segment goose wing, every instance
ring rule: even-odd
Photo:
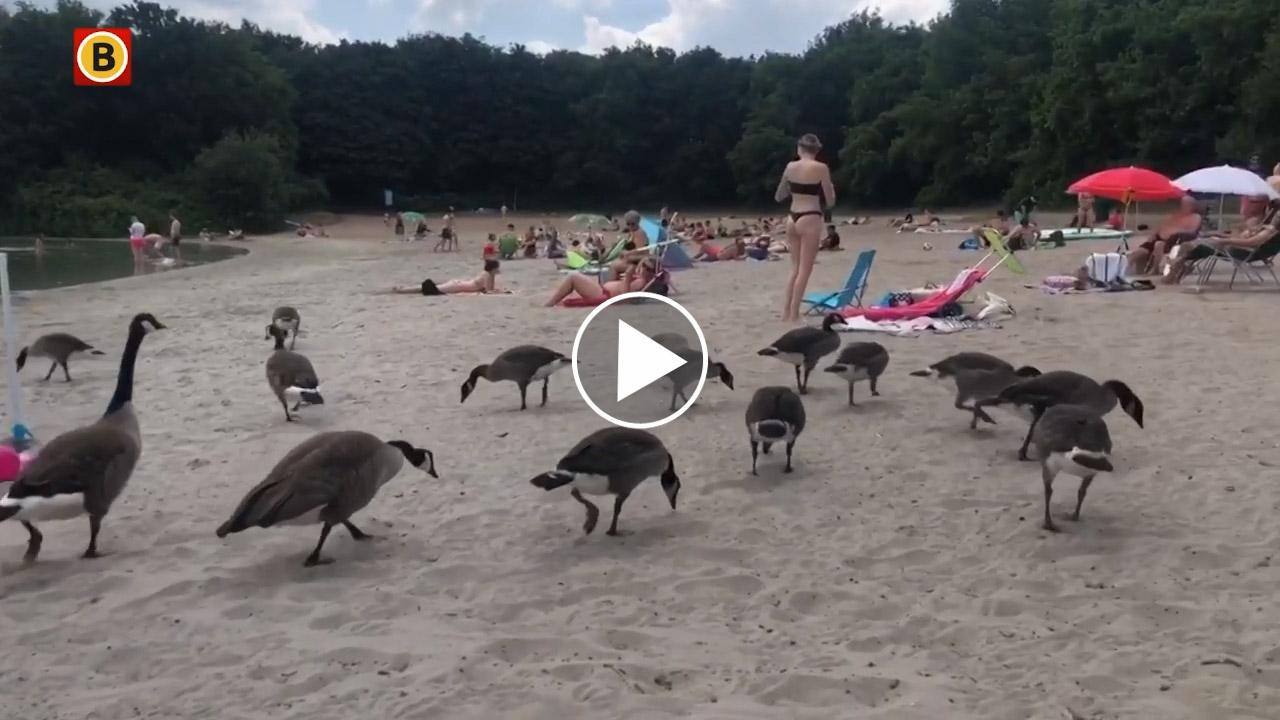
[[[943,375],[949,375],[964,370],[1006,370],[1013,373],[1014,366],[1001,358],[986,353],[971,351],[966,351],[951,355],[936,363],[931,367]]]
[[[888,365],[888,354],[886,349],[878,343],[870,342],[854,342],[843,347],[837,357],[837,363],[866,368],[876,371],[882,371]]]
[[[1068,452],[1076,448],[1112,453],[1112,443],[1108,428],[1104,420],[1095,413],[1083,407],[1068,405],[1058,405],[1045,412],[1033,431],[1032,441],[1040,451],[1042,457],[1052,453]]]
[[[267,364],[268,372],[280,378],[284,385],[291,385],[306,388],[313,388],[318,386],[319,382],[317,374],[308,358],[302,354],[286,350],[274,352],[268,359]]]
[[[558,360],[562,360],[568,357],[561,353],[541,346],[531,345],[523,345],[511,348],[500,354],[495,360],[495,364],[506,362],[534,368],[538,368]]]
[[[818,328],[812,327],[803,327],[787,331],[770,346],[783,353],[803,353],[814,345],[829,336],[834,337],[834,335]]]
[[[1081,386],[1082,381],[1089,381],[1085,377],[1071,371],[1054,371],[1037,376],[1021,380],[1005,387],[999,394],[999,400],[1020,405],[1032,405],[1046,407],[1070,402]]]
[[[580,474],[609,476],[637,466],[643,466],[660,459],[664,468],[667,454],[664,446],[656,437],[646,432],[627,428],[607,428],[586,437],[570,450],[557,464],[558,469]]]
[[[113,497],[131,473],[140,453],[139,445],[123,430],[103,425],[91,425],[59,435],[43,447],[38,455],[9,487],[8,494],[12,498],[33,497],[50,497],[69,494],[82,494],[99,497],[106,496]]]

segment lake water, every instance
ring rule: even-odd
[[[8,253],[8,264],[11,288],[16,291],[55,288],[102,281],[139,274],[162,272],[219,261],[247,253],[247,249],[205,243],[198,240],[184,240],[181,246],[183,265],[161,261],[153,252],[147,263],[140,269],[135,268],[128,242],[101,240],[78,240],[56,239],[44,240],[45,252],[39,255],[34,252],[34,238],[0,238],[0,252]],[[166,254],[172,255],[171,248],[165,247]]]

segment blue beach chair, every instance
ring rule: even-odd
[[[858,256],[844,288],[839,291],[830,293],[812,293],[803,298],[802,302],[809,306],[804,314],[810,315],[823,314],[834,311],[839,311],[847,307],[862,307],[862,300],[876,253],[875,249],[862,251]]]

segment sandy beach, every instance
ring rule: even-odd
[[[430,298],[381,294],[391,286],[475,275],[484,236],[503,223],[495,218],[461,220],[462,253],[434,254],[429,243],[390,243],[381,218],[349,218],[328,228],[332,238],[259,237],[248,256],[186,270],[31,294],[17,307],[20,338],[65,330],[108,352],[71,361],[72,383],[40,381],[48,365],[36,361],[21,374],[29,424],[46,439],[100,416],[110,395],[129,317],[150,311],[171,329],[149,336],[141,351],[135,396],[145,447],[133,480],[104,523],[99,560],[82,560],[87,521],[49,522],[40,563],[18,569],[27,533],[15,522],[0,523],[0,675],[8,711],[25,720],[437,718],[451,720],[882,719],[1275,719],[1280,702],[1280,569],[1271,564],[1280,541],[1275,352],[1276,287],[1219,282],[1200,295],[1163,287],[1153,292],[1052,296],[1022,285],[1076,269],[1086,252],[1113,250],[1113,241],[1021,254],[1028,276],[999,273],[984,284],[1018,309],[1002,328],[935,336],[848,335],[885,344],[892,357],[878,396],[847,408],[843,384],[815,372],[792,476],[771,459],[753,478],[742,412],[755,388],[792,383],[791,369],[755,354],[789,327],[776,320],[788,263],[721,263],[678,273],[679,297],[738,380],[736,392],[710,385],[690,413],[657,431],[681,465],[681,506],[671,513],[655,480],[641,487],[626,505],[630,537],[581,536],[581,508],[562,491],[542,492],[527,483],[602,421],[584,404],[567,372],[552,378],[550,405],[520,413],[514,386],[483,383],[463,406],[458,390],[468,371],[509,346],[534,342],[568,353],[587,310],[539,307],[559,277],[547,259],[504,262],[502,278],[515,296]],[[1118,411],[1108,416],[1118,470],[1095,481],[1081,519],[1054,536],[1040,529],[1040,467],[1013,456],[1026,426],[1008,421],[971,433],[948,388],[907,374],[965,348],[1130,384],[1147,406],[1145,431]],[[355,520],[384,541],[362,545],[335,531],[326,548],[335,565],[302,568],[318,532],[314,527],[253,530],[219,541],[213,531],[288,449],[318,430],[359,429],[433,449],[440,479],[405,470]],[[810,290],[839,289],[859,249],[878,248],[867,299],[930,281],[944,284],[980,255],[954,249],[961,236],[896,234],[881,224],[841,229],[847,252],[822,254]],[[302,311],[298,344],[321,374],[327,403],[288,424],[265,383],[263,326],[281,303]],[[1063,475],[1054,502],[1058,516],[1069,511],[1077,483]],[[518,229],[542,218],[512,218]]]

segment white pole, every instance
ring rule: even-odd
[[[9,419],[12,426],[12,439],[20,449],[28,441],[29,435],[23,420],[21,400],[21,388],[17,374],[15,350],[17,346],[16,333],[11,301],[10,281],[8,269],[8,253],[0,253],[0,303],[3,315],[6,371],[8,395]]]

